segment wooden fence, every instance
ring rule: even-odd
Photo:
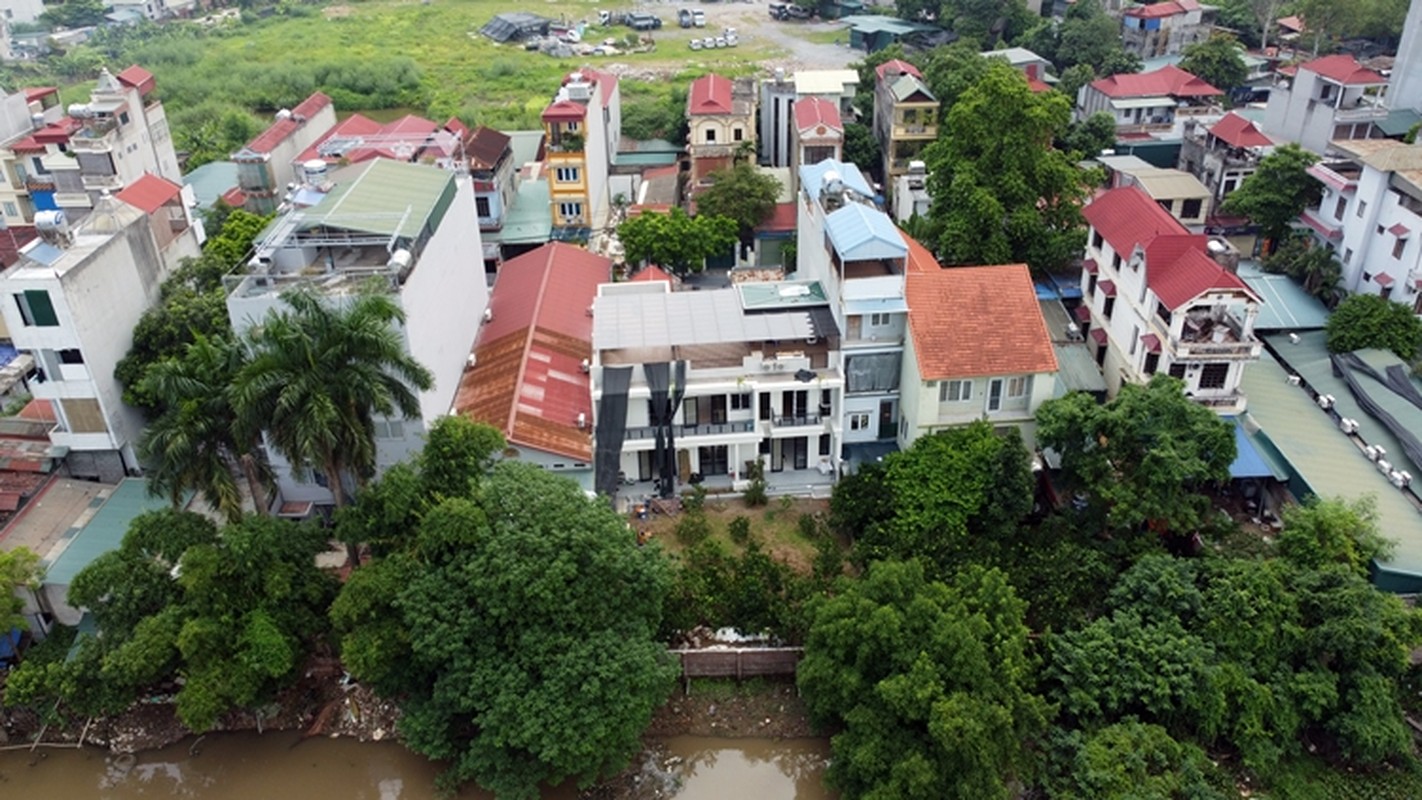
[[[679,658],[685,689],[689,693],[690,679],[702,677],[733,677],[739,680],[748,677],[774,675],[794,675],[804,651],[802,647],[749,647],[745,648],[675,649],[670,651]]]

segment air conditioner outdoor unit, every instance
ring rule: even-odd
[[[580,366],[583,373],[588,373],[590,370],[590,360],[585,358],[586,359],[582,359]]]
[[[1376,462],[1377,470],[1385,475],[1389,475],[1393,471],[1393,466],[1388,460],[1381,459]]]
[[[579,412],[576,422],[578,429],[583,431],[587,426],[587,416],[585,412]]]
[[[1292,386],[1299,386],[1301,383],[1301,376],[1297,375],[1289,375],[1287,379],[1288,384]]]

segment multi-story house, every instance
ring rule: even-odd
[[[1404,24],[1402,36],[1397,49],[1386,95],[1388,107],[1397,110],[1422,111],[1422,4],[1412,2]]]
[[[755,152],[755,130],[756,98],[754,81],[750,79],[731,80],[714,73],[696,79],[691,83],[686,109],[689,125],[687,149],[690,161],[690,180],[693,187],[703,184],[712,172],[729,168],[740,153],[751,154]]]
[[[923,149],[937,138],[940,104],[923,81],[921,72],[911,64],[895,58],[877,67],[874,100],[874,132],[882,151],[882,174],[886,184],[891,184],[898,176],[906,173],[912,161],[919,160]]]
[[[32,23],[37,21],[45,9],[42,0],[7,0],[0,12],[6,22],[10,24],[17,23]]]
[[[1081,282],[1086,315],[1079,314],[1103,371],[1109,392],[1115,394],[1124,383],[1141,383],[1162,371],[1182,380],[1188,397],[1222,414],[1242,414],[1247,400],[1239,386],[1246,366],[1259,358],[1262,346],[1253,329],[1261,300],[1241,279],[1210,256],[1228,245],[1201,235],[1193,235],[1137,187],[1106,190],[1082,210],[1089,227]]]
[[[1217,10],[1214,6],[1204,6],[1196,0],[1166,0],[1152,4],[1131,6],[1122,13],[1122,43],[1126,50],[1145,59],[1180,53],[1185,47],[1204,40],[1210,36]]]
[[[612,261],[570,244],[550,243],[506,261],[500,268],[470,363],[461,380],[452,411],[501,429],[509,447],[517,451],[518,458],[579,480],[586,490],[593,489],[593,414],[590,369],[593,354],[593,316],[589,315],[600,285],[611,281]]]
[[[50,86],[20,90],[0,98],[0,171],[0,214],[7,229],[31,225],[36,210],[52,209],[53,183],[44,171],[43,158],[50,144],[66,144],[73,120],[65,116],[59,100],[59,90]],[[37,208],[30,188],[39,189],[50,205]]]
[[[1258,169],[1259,161],[1273,151],[1275,143],[1252,122],[1234,112],[1229,112],[1213,125],[1205,125],[1192,120],[1186,122],[1179,161],[1180,168],[1196,176],[1207,188],[1216,207]]]
[[[282,202],[296,176],[293,164],[301,153],[330,131],[336,125],[336,115],[331,97],[316,91],[292,109],[278,111],[274,123],[230,157],[238,166],[238,187],[245,198],[247,210],[263,215],[273,212]]]
[[[899,425],[899,389],[907,310],[904,279],[908,248],[893,221],[873,203],[873,189],[855,164],[829,160],[800,168],[796,280],[816,281],[824,287],[836,329],[841,331],[845,381],[843,440],[848,447],[896,439]]]
[[[592,307],[594,355],[590,365],[595,413],[596,491],[611,496],[621,492],[667,496],[685,482],[744,489],[751,466],[762,460],[768,484],[785,491],[800,491],[834,482],[841,439],[840,414],[844,384],[838,330],[828,308],[826,291],[820,281],[744,282],[729,288],[674,292],[669,281],[637,281],[602,285]]]
[[[479,255],[482,251],[471,182],[467,178],[437,167],[380,158],[332,172],[324,196],[312,205],[291,210],[278,217],[254,246],[255,254],[245,275],[228,276],[227,310],[235,332],[241,334],[264,319],[271,310],[283,308],[282,294],[291,289],[308,289],[336,305],[374,287],[387,291],[407,314],[400,332],[408,352],[434,374],[433,387],[418,393],[420,419],[378,419],[375,426],[377,470],[383,470],[420,450],[426,425],[450,410],[487,304],[488,290]],[[327,504],[333,501],[327,483],[333,476],[313,475],[315,483],[302,479],[273,447],[267,449],[284,501]]]
[[[905,174],[898,176],[892,184],[892,195],[891,206],[895,222],[904,223],[915,216],[927,217],[931,205],[932,199],[926,188],[927,172],[925,163],[921,161],[911,161]]]
[[[149,176],[114,197],[102,196],[89,214],[72,230],[62,211],[41,211],[36,220],[42,238],[23,249],[19,261],[0,275],[4,295],[3,318],[14,346],[32,356],[38,372],[30,387],[35,398],[49,401],[56,423],[49,436],[52,446],[68,450],[66,461],[71,474],[113,483],[140,468],[135,448],[144,426],[140,413],[122,402],[122,388],[114,376],[114,368],[131,346],[133,328],[158,296],[159,286],[175,266],[181,253],[197,253],[196,232],[189,223],[179,187],[166,180]],[[152,216],[120,197],[155,208]],[[155,240],[155,231],[169,237],[166,242]]]
[[[88,103],[70,105],[68,119],[45,127],[20,144],[22,151],[11,147],[17,156],[25,156],[14,165],[17,173],[24,167],[20,182],[27,184],[30,199],[36,209],[65,209],[70,219],[75,221],[92,208],[104,192],[114,193],[149,173],[177,182],[182,181],[163,105],[151,96],[157,84],[150,72],[133,65],[115,76],[103,68]]]
[[[828,100],[817,97],[810,97],[797,102],[794,107],[795,131],[791,168],[792,194],[798,187],[792,184],[797,180],[799,167],[830,159],[843,160],[844,129],[838,105]]]
[[[1263,132],[1280,141],[1294,142],[1315,153],[1325,154],[1333,140],[1381,138],[1375,124],[1388,118],[1388,110],[1382,103],[1388,81],[1380,74],[1361,65],[1350,55],[1339,54],[1322,57],[1299,65],[1293,71],[1280,70],[1278,80],[1270,92],[1263,125]]]
[[[465,146],[475,193],[476,211],[482,231],[497,231],[502,229],[505,217],[517,192],[517,177],[519,165],[515,165],[511,137],[486,126],[480,126],[468,136]]]
[[[1320,244],[1335,251],[1343,267],[1342,287],[1350,292],[1376,294],[1407,304],[1422,314],[1422,201],[1422,144],[1407,145],[1386,138],[1335,142],[1345,159],[1315,164],[1307,171],[1323,185],[1319,206],[1305,210],[1300,218]]]
[[[842,121],[855,119],[853,101],[858,89],[859,77],[856,70],[803,70],[788,78],[782,68],[776,68],[774,78],[761,81],[759,101],[759,128],[760,164],[774,167],[789,167],[792,159],[794,118],[793,111],[796,101],[806,98],[820,98],[838,105]]]
[[[905,235],[909,256],[906,283],[909,328],[900,389],[902,408],[897,446],[907,449],[919,436],[985,419],[996,426],[1030,426],[1039,405],[1054,395],[1057,359],[1026,265],[1012,265],[942,268],[926,248]]]
[[[609,216],[611,204],[609,189],[610,166],[620,140],[621,123],[619,87],[615,76],[586,68],[569,74],[553,100],[541,114],[547,145],[545,159],[553,221],[553,238],[560,240],[586,240],[592,229],[603,227]]]
[[[1030,50],[1018,47],[1013,47],[1000,50],[981,51],[980,55],[989,58],[999,58],[1007,61],[1011,66],[1024,74],[1031,89],[1035,92],[1043,92],[1052,88],[1051,84],[1056,83],[1058,79],[1048,73],[1052,66],[1050,61]]]
[[[1190,173],[1182,170],[1157,167],[1133,155],[1119,156],[1102,156],[1097,159],[1107,170],[1107,186],[1111,188],[1129,186],[1137,186],[1193,233],[1203,233],[1207,217],[1211,210],[1211,199],[1209,190],[1200,180]]]
[[[1197,77],[1171,64],[1150,72],[1115,75],[1099,79],[1081,88],[1076,101],[1076,118],[1080,121],[1098,112],[1110,113],[1115,120],[1117,135],[1169,139],[1180,139],[1186,121],[1218,118],[1224,114],[1216,99],[1224,93]]]

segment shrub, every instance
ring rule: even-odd
[[[687,513],[677,522],[674,530],[677,540],[685,546],[692,547],[706,540],[710,535],[711,531],[709,522],[702,513]]]
[[[738,515],[729,522],[729,534],[732,541],[738,544],[743,545],[747,544],[751,538],[750,520],[746,516]]]
[[[700,484],[692,486],[693,487],[682,495],[682,506],[685,511],[692,514],[699,514],[704,511],[707,492]]]

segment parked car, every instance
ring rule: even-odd
[[[704,28],[706,23],[704,12],[700,9],[693,9],[691,12],[694,26],[700,28]]]
[[[728,47],[733,47],[738,46],[739,40],[737,35],[733,34],[729,34],[724,37],[726,41]]]
[[[787,17],[790,19],[810,19],[814,13],[813,9],[798,5],[792,4],[787,7]]]
[[[678,23],[681,28],[689,28],[694,25],[692,10],[684,8],[678,11]]]
[[[702,49],[702,40],[698,38],[694,38],[689,41],[689,45],[690,49],[694,51]]]
[[[768,4],[769,15],[773,19],[780,20],[784,20],[788,18],[788,4],[783,2],[773,2]]]
[[[716,45],[714,37],[706,37],[702,40],[704,49],[714,49]]]
[[[715,37],[715,46],[719,48],[724,48],[728,46],[727,39],[723,36]]]
[[[637,12],[627,14],[627,25],[635,30],[647,30],[658,29],[662,27],[662,20],[658,17],[649,13]]]

